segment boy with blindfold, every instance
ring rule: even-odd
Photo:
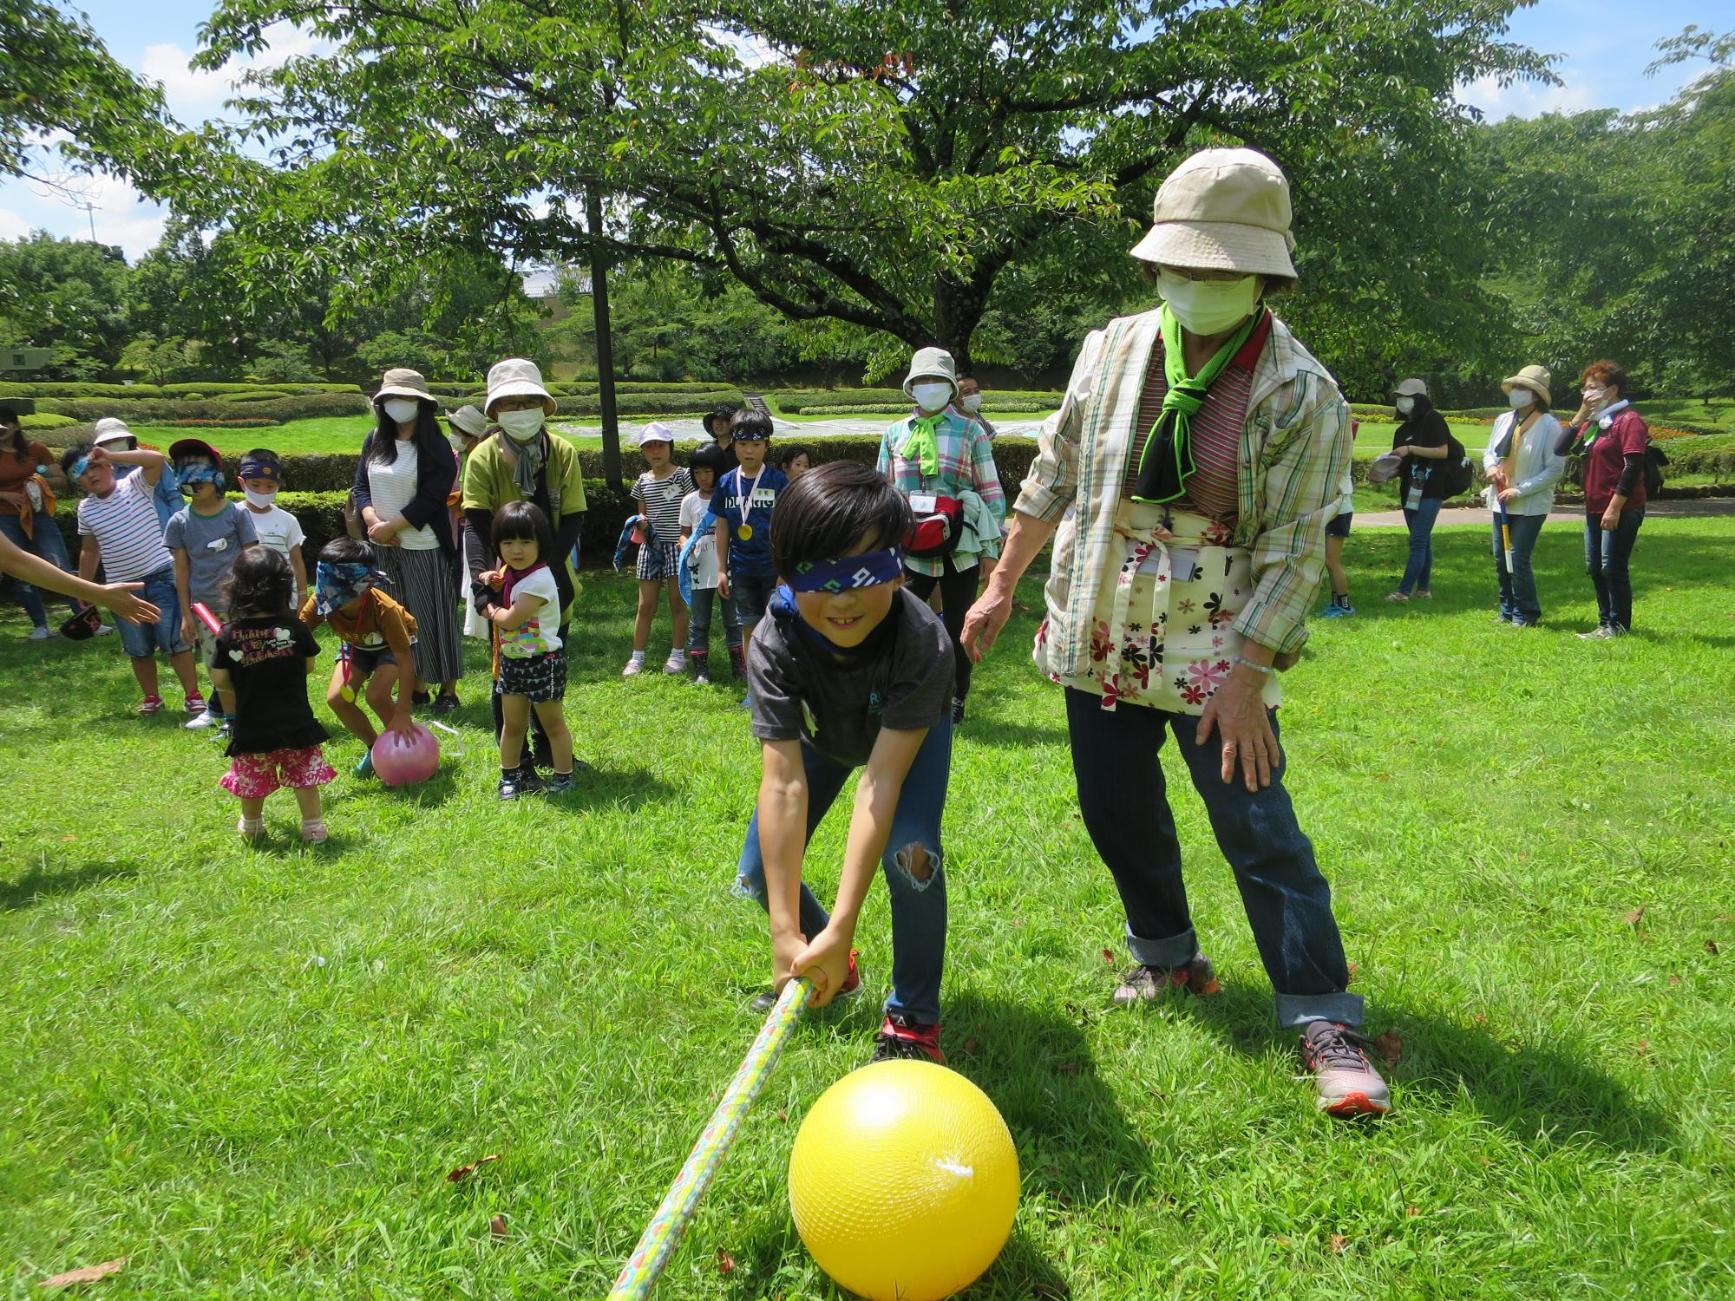
[[[276,503],[283,478],[282,461],[278,454],[268,449],[258,448],[241,455],[238,471],[246,507],[261,545],[283,556],[289,564],[294,578],[292,608],[298,608],[308,592],[307,575],[302,550],[305,534],[296,517]]]
[[[398,602],[379,589],[372,543],[342,537],[325,545],[317,559],[313,593],[303,602],[298,618],[310,631],[327,622],[340,639],[338,658],[327,692],[327,704],[346,729],[364,744],[364,753],[353,769],[355,777],[366,777],[373,773],[371,750],[378,733],[357,701],[363,695],[383,726],[402,734],[406,741],[413,735],[413,650],[417,626],[415,618]],[[395,707],[391,696],[394,683],[397,689]]]
[[[950,640],[939,618],[902,586],[901,541],[911,521],[906,501],[885,479],[866,466],[837,461],[815,468],[780,494],[771,528],[771,552],[779,584],[747,652],[753,732],[762,743],[762,781],[738,867],[738,889],[761,903],[770,915],[775,987],[798,975],[812,980],[814,1006],[857,991],[861,983],[852,947],[857,919],[874,874],[883,867],[890,892],[893,935],[892,988],[873,1056],[944,1059],[939,1046],[940,990],[946,930],[941,823],[949,774],[954,657]],[[804,852],[813,832],[855,768],[861,767],[833,913],[828,914],[802,880]]]
[[[209,672],[214,665],[216,633],[228,618],[226,591],[236,560],[245,548],[258,544],[258,536],[248,511],[225,497],[226,482],[220,454],[200,439],[182,439],[171,445],[169,453],[182,494],[190,501],[169,520],[162,539],[174,558],[174,573],[183,631],[191,633],[199,656]],[[211,706],[184,724],[191,730],[223,725],[233,714],[218,692]],[[206,606],[216,626],[194,615],[194,604]]]

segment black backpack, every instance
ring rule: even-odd
[[[1462,495],[1470,489],[1474,479],[1474,464],[1468,457],[1465,448],[1455,435],[1447,433],[1447,455],[1438,472],[1442,478],[1444,499],[1450,499]]]
[[[1669,464],[1668,459],[1654,441],[1648,441],[1643,463],[1643,476],[1647,497],[1655,497],[1660,491],[1664,482],[1663,467]]]

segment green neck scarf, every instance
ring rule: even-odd
[[[1132,496],[1135,501],[1166,504],[1186,495],[1187,481],[1196,470],[1190,446],[1190,420],[1202,406],[1213,383],[1246,342],[1265,315],[1262,303],[1194,376],[1187,376],[1180,324],[1166,301],[1160,308],[1160,325],[1164,349],[1164,365],[1167,388],[1159,415],[1145,443]]]
[[[939,472],[939,458],[936,432],[939,425],[944,421],[946,413],[942,411],[931,416],[911,416],[910,421],[910,432],[899,452],[906,460],[919,460],[922,477],[936,477]]]

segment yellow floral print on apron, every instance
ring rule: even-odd
[[[1124,544],[1119,565],[1101,578],[1093,608],[1090,671],[1082,676],[1050,675],[1060,684],[1101,695],[1104,710],[1123,702],[1196,717],[1228,678],[1243,638],[1230,626],[1253,592],[1249,549],[1227,545],[1232,527],[1194,513],[1123,500],[1116,511],[1115,534]],[[1261,698],[1269,709],[1281,703],[1281,689],[1276,673],[1266,677]],[[1039,644],[1046,634],[1046,621],[1038,633]]]

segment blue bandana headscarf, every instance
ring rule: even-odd
[[[336,564],[322,561],[316,563],[315,582],[316,613],[323,616],[359,597],[374,585],[374,569],[369,563],[357,562]]]
[[[824,561],[801,563],[789,581],[789,585],[794,591],[836,593],[895,581],[902,573],[902,557],[898,548],[888,548],[881,550]]]
[[[225,480],[220,470],[204,460],[188,460],[174,467],[180,488],[186,495],[191,495],[192,486],[201,482],[209,482],[221,489]]]
[[[68,469],[68,477],[75,483],[89,468],[91,456],[87,453],[75,459]]]

